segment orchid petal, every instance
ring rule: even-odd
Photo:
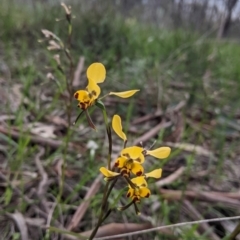
[[[133,174],[137,176],[141,176],[143,174],[144,170],[143,166],[139,163],[138,162],[134,162],[131,167],[131,170]]]
[[[91,100],[89,96],[89,93],[87,91],[83,90],[79,90],[74,93],[74,98],[81,102],[91,101],[89,100]]]
[[[125,134],[122,130],[122,128],[121,119],[119,115],[114,115],[112,121],[112,127],[115,132],[119,137],[125,141],[127,140],[127,138]]]
[[[102,167],[99,169],[102,174],[106,177],[108,178],[113,177],[119,176],[120,174],[121,173],[117,173],[109,170],[104,167]]]
[[[96,100],[94,99],[97,99],[101,92],[101,90],[99,86],[97,85],[95,81],[89,79],[89,80],[88,84],[86,88],[89,93],[89,95],[92,99]]]
[[[145,179],[145,176],[139,176],[141,177],[136,177],[132,179],[131,178],[132,183],[136,184],[138,187],[147,187],[147,183]],[[129,187],[131,187],[130,184]]]
[[[106,77],[106,70],[103,64],[96,62],[98,63],[94,63],[89,66],[87,70],[87,78],[90,80],[94,81],[96,83],[100,83],[104,82],[104,81]]]
[[[171,151],[172,150],[168,147],[162,147],[158,148],[154,150],[148,150],[147,149],[146,154],[149,155],[153,156],[159,159],[163,159],[168,157]]]
[[[162,169],[160,168],[158,169],[156,169],[150,172],[145,174],[146,179],[147,178],[149,177],[156,178],[157,179],[161,177],[162,173]]]
[[[151,194],[150,188],[149,190],[147,187],[142,187],[139,189],[139,193],[140,197],[144,198],[148,198]]]
[[[127,196],[128,198],[133,197],[134,193],[134,189],[133,188],[129,188],[128,193],[127,191]]]
[[[125,157],[126,158],[134,160],[140,163],[143,163],[144,161],[144,156],[142,152],[145,150],[141,147],[135,146],[133,146],[131,147],[126,148],[121,151],[121,156]]]
[[[115,163],[115,167],[122,168],[124,167],[127,160],[127,159],[123,157],[120,157],[116,159]]]
[[[109,95],[115,95],[122,98],[128,98],[135,94],[135,93],[139,91],[140,90],[128,90],[130,91],[118,92],[110,92]]]

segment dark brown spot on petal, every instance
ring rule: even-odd
[[[126,196],[128,198],[129,198],[131,194],[130,193],[129,191]]]
[[[84,110],[86,109],[86,104],[81,102],[80,104],[79,102],[79,107]]]
[[[140,160],[142,159],[138,158],[136,159],[135,160],[135,161],[140,162],[142,161]]]
[[[96,96],[97,95],[96,91],[93,90],[91,93],[92,95]]]
[[[79,94],[77,93],[75,93],[74,96],[74,98],[78,99]]]
[[[143,173],[144,172],[140,171],[136,173],[137,176],[141,176]]]
[[[128,153],[124,153],[123,156],[129,158],[130,158],[130,155]]]
[[[140,198],[136,196],[134,197],[133,198],[133,202],[138,202],[139,203],[140,202]]]
[[[146,198],[148,198],[150,196],[149,192],[145,197]]]
[[[116,167],[120,166],[119,165],[119,162],[117,160],[114,165]]]

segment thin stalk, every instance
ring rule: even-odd
[[[113,187],[116,182],[115,180],[111,185],[109,189],[109,186],[110,182],[107,182],[105,186],[103,195],[101,208],[100,213],[96,227],[94,229],[91,234],[89,238],[89,240],[92,240],[96,234],[99,228],[102,223],[110,213],[107,209],[105,216],[104,213],[105,209],[106,211],[106,204],[111,191],[112,191]],[[108,152],[108,169],[112,168],[111,167],[111,163],[112,145],[112,140],[111,129],[109,125],[106,109],[105,111],[105,107],[104,109],[102,109],[103,116],[107,134],[108,138],[109,145]]]
[[[108,139],[109,143],[108,156],[108,168],[110,171],[111,167],[111,162],[112,146],[112,140],[111,129],[109,124],[106,110],[104,110],[106,109],[102,110],[103,115],[106,128]]]
[[[104,206],[106,205],[106,201],[104,201],[106,198],[108,190],[109,184],[109,182],[107,182],[104,189],[104,193],[102,202],[102,206],[100,212],[100,213],[96,227],[95,227],[90,236],[88,240],[92,240],[96,234],[102,222],[102,220],[104,216]]]
[[[235,240],[236,238],[240,233],[240,221],[238,224],[230,235],[228,239],[229,240]]]
[[[71,131],[72,130],[68,128],[65,144],[64,149],[63,158],[63,162],[61,174],[60,185],[59,189],[59,193],[57,197],[58,203],[62,202],[61,201],[62,194],[63,192],[63,188],[65,177],[66,162],[67,156],[68,145],[70,141]]]

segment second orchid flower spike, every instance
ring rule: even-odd
[[[117,167],[121,169],[121,172],[125,171],[128,175],[131,172],[138,176],[142,175],[144,170],[142,166],[141,165],[144,161],[145,156],[150,155],[154,157],[159,159],[163,159],[168,157],[171,151],[172,150],[168,147],[162,147],[152,150],[147,150],[142,147],[136,146],[131,146],[133,147],[124,148],[121,152],[121,156],[116,160],[115,165]],[[118,115],[114,115],[112,121],[112,127],[115,133],[126,143],[127,139],[126,135],[123,131],[122,128],[122,124],[121,117]]]

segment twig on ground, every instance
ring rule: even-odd
[[[99,229],[95,237],[99,237],[110,236],[122,233],[129,233],[137,231],[151,228],[153,226],[149,223],[140,224],[132,223],[126,223],[128,224],[122,223],[110,223],[99,228]],[[92,230],[84,232],[80,233],[78,233],[82,236],[88,236],[91,234]]]
[[[235,220],[240,219],[240,216],[236,216],[232,217],[225,217],[221,218],[207,219],[195,221],[178,223],[164,226],[160,226],[143,230],[132,232],[121,234],[105,237],[95,238],[95,240],[103,240],[114,239],[118,238],[127,237],[139,234],[140,235],[142,235],[146,233],[157,231],[163,229],[173,228],[186,226],[189,225],[199,224],[204,223],[217,222],[231,220]]]
[[[181,167],[178,169],[173,173],[167,177],[158,181],[155,183],[157,187],[161,187],[164,186],[169,185],[176,180],[184,173],[185,169],[185,167]]]
[[[89,201],[91,197],[92,197],[96,194],[99,189],[101,185],[101,181],[103,178],[101,174],[99,174],[89,189],[89,190],[85,196],[82,202],[79,206],[77,210],[73,216],[73,217],[70,222],[68,226],[67,225],[67,230],[71,231],[72,229],[76,228],[79,223],[87,210],[88,207],[90,203]]]
[[[29,239],[28,236],[28,230],[26,222],[23,216],[20,212],[16,212],[12,214],[8,213],[5,214],[12,219],[16,224],[17,225],[21,235],[21,239],[27,240]]]
[[[54,149],[57,149],[63,146],[63,142],[59,140],[57,140],[36,136],[29,134],[26,133],[28,137],[29,137],[31,142],[42,145],[43,146],[48,146]],[[18,140],[22,135],[23,137],[24,133],[20,133],[15,130],[11,129],[1,126],[0,127],[0,133],[2,133],[6,135],[10,135],[12,138]],[[75,150],[79,149],[79,146],[76,145],[76,147],[73,143],[69,143],[68,148],[69,152],[71,150]]]
[[[39,198],[41,198],[45,195],[47,188],[46,190],[48,183],[48,176],[43,167],[40,159],[44,154],[45,151],[43,147],[41,147],[39,152],[40,153],[36,154],[35,158],[35,162],[40,174],[42,178],[40,182],[39,183],[38,189],[37,192]]]
[[[239,209],[240,203],[240,193],[239,196],[239,200],[235,198],[231,198],[231,194],[227,196],[225,192],[222,196],[220,192],[216,196],[216,194],[210,192],[198,191],[185,191],[183,192],[179,190],[174,190],[160,189],[161,196],[166,199],[171,200],[181,200],[184,194],[184,197],[190,200],[197,200],[210,202],[217,203],[215,202],[227,204],[235,209]]]
[[[157,125],[154,127],[149,131],[148,131],[144,134],[138,138],[134,141],[133,145],[139,144],[141,142],[145,142],[159,133],[160,130],[171,126],[172,123],[170,121],[168,122],[162,122]]]

